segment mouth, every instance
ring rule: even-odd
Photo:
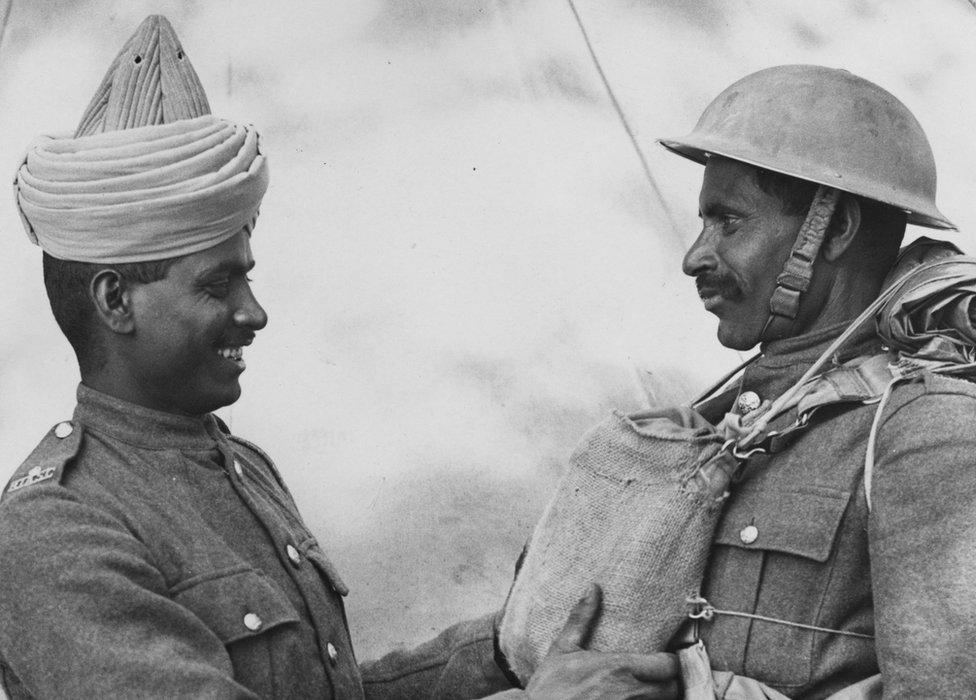
[[[240,370],[244,370],[246,365],[243,359],[243,346],[222,346],[216,348],[217,355],[223,359],[235,365]]]
[[[716,289],[707,287],[700,287],[698,291],[699,296],[703,302],[704,306],[707,311],[712,311],[721,304],[724,298],[720,291]]]

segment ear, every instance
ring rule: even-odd
[[[858,199],[843,192],[840,198],[827,235],[821,249],[821,253],[826,260],[835,261],[843,255],[850,247],[861,226],[861,212]]]
[[[98,272],[92,279],[90,285],[90,293],[96,308],[96,315],[103,325],[111,331],[118,334],[131,334],[134,329],[134,320],[132,315],[131,294],[126,287],[124,278],[113,269],[105,269]]]

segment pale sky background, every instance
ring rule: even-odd
[[[746,73],[781,63],[815,63],[846,68],[884,86],[909,105],[927,131],[939,166],[939,205],[964,233],[949,235],[971,253],[976,207],[972,206],[976,59],[976,10],[965,0],[727,0],[575,0],[576,8],[649,166],[649,181],[600,79],[567,0],[347,0],[343,2],[13,0],[0,47],[0,165],[12,180],[19,157],[35,134],[72,131],[115,53],[148,13],[163,13],[171,20],[206,89],[215,114],[257,124],[270,160],[271,183],[252,244],[258,262],[255,291],[272,318],[248,352],[242,401],[222,413],[236,432],[260,444],[274,457],[308,522],[352,589],[346,604],[359,659],[425,640],[454,620],[492,610],[503,602],[516,557],[580,433],[611,409],[687,400],[740,360],[714,341],[715,324],[678,268],[683,250],[695,238],[700,167],[663,151],[653,139],[687,133],[712,97]],[[0,198],[0,295],[0,476],[5,480],[51,425],[70,416],[78,377],[73,356],[50,316],[41,278],[39,249],[29,245],[10,197]]]

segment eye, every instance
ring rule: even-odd
[[[225,298],[229,292],[230,284],[230,280],[225,279],[207,282],[203,287],[204,291],[211,296],[217,298]]]
[[[742,222],[742,218],[732,214],[724,214],[719,217],[719,221],[725,233],[733,233],[738,229]]]

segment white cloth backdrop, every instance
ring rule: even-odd
[[[349,616],[360,659],[421,641],[453,621],[498,607],[506,592],[515,558],[578,435],[610,408],[683,400],[739,360],[714,342],[714,325],[679,269],[682,250],[695,236],[699,167],[663,152],[652,139],[689,130],[710,98],[745,73],[779,63],[812,62],[847,68],[887,87],[911,106],[930,136],[940,170],[940,206],[962,228],[961,245],[972,251],[976,97],[976,10],[966,0],[752,1],[576,0],[579,15],[649,167],[649,180],[604,87],[570,5],[564,0],[354,0],[322,2],[91,0],[13,1],[0,48],[0,165],[11,179],[20,154],[35,133],[73,130],[112,56],[147,13],[168,15],[203,81],[216,114],[257,124],[270,158],[271,182],[254,238],[256,290],[272,319],[248,352],[242,401],[222,413],[237,432],[261,444],[275,457],[313,529],[350,584]],[[0,200],[0,295],[0,475],[5,479],[49,427],[70,414],[77,376],[73,358],[49,314],[40,274],[40,251],[27,243],[10,197]]]

